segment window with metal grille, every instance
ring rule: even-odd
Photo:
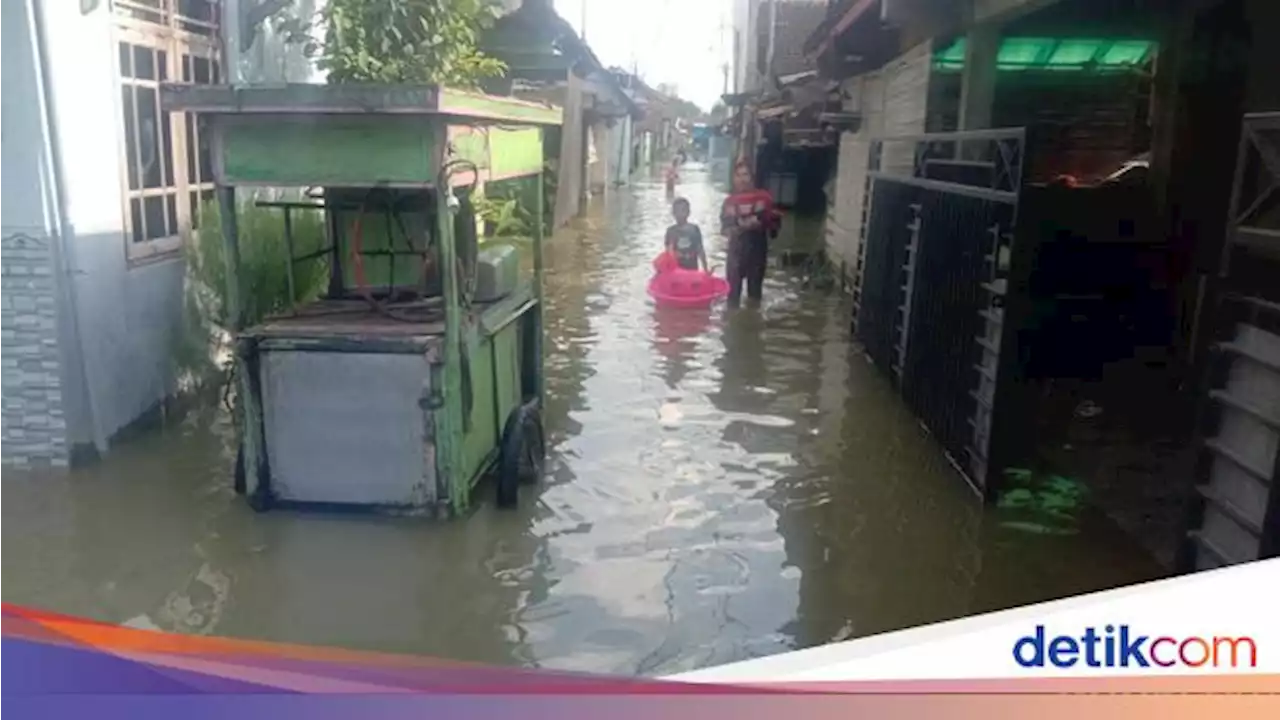
[[[222,70],[218,51],[220,0],[115,0],[112,5],[117,47],[117,75],[120,83],[123,174],[127,257],[132,261],[144,260],[174,254],[198,222],[201,206],[214,197],[209,146],[197,119],[192,115],[162,112],[159,106],[159,85],[164,82],[211,84],[222,82]]]

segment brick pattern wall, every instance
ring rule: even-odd
[[[853,280],[857,270],[857,248],[859,240],[860,221],[865,192],[869,143],[864,133],[841,133],[838,155],[835,200],[829,209],[826,235],[828,259],[844,268],[848,280]]]
[[[929,100],[930,84],[931,41],[916,46],[880,69],[845,81],[844,90],[847,98],[843,110],[861,114],[861,125],[856,133],[843,133],[840,142],[834,204],[829,210],[826,237],[828,259],[844,267],[846,280],[856,291],[860,269],[861,230],[866,219],[867,169],[872,140],[878,137],[894,137],[924,133]],[[882,158],[882,170],[910,174],[914,163],[914,146],[908,143],[893,143],[885,146]]]
[[[1025,127],[1028,132],[1026,179],[1032,182],[1047,182],[1062,174],[1070,174],[1085,182],[1097,181],[1150,146],[1145,109],[1150,91],[1149,83],[1142,77],[1120,73],[1069,73],[1058,71],[1030,72],[1001,72],[997,85],[992,121],[993,127]],[[962,81],[959,73],[936,73],[932,84],[929,111],[930,131],[947,132],[956,130]]]
[[[827,4],[819,0],[789,0],[779,3],[777,10],[777,25],[775,29],[773,75],[784,76],[812,69],[811,63],[805,57],[804,46],[808,38],[826,17]],[[761,34],[760,47],[767,48],[770,17],[768,3],[761,3],[758,28]]]
[[[0,248],[0,265],[2,308],[2,381],[3,427],[2,460],[5,465],[25,466],[38,465],[65,467],[68,462],[67,432],[62,400],[57,322],[57,291],[49,240],[17,233],[4,236]]]
[[[884,80],[883,101],[883,137],[895,137],[918,135],[925,131],[928,108],[932,55],[932,41],[927,41],[918,45],[884,66],[880,72]],[[910,175],[914,168],[915,144],[899,142],[885,145],[880,165],[883,171]]]

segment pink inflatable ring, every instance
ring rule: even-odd
[[[682,269],[676,268],[656,275],[649,281],[648,291],[658,306],[679,307],[707,307],[727,295],[729,287],[725,279],[700,271]]]

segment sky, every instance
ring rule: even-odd
[[[724,91],[724,65],[731,59],[731,0],[555,0],[556,11],[582,35],[585,8],[586,39],[603,64],[636,70],[651,88],[665,82],[675,85],[679,96],[709,110]]]

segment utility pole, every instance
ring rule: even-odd
[[[729,92],[729,64],[726,59],[726,18],[722,11],[719,26],[719,53],[722,60],[722,72],[723,76],[722,95],[727,95]]]
[[[777,10],[778,0],[770,0],[769,5],[769,16],[768,20],[769,26],[766,62],[766,71],[765,84],[769,83],[773,77],[774,73],[775,57],[775,45],[777,22]]]
[[[588,5],[589,0],[581,0],[581,39],[585,45],[587,42],[587,27]]]

